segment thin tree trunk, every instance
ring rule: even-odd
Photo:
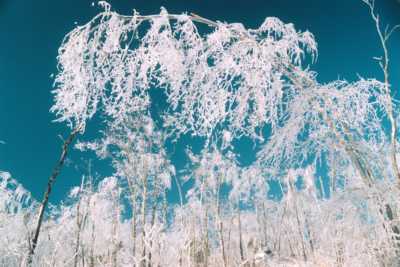
[[[160,193],[160,185],[156,183],[154,191],[152,195],[153,200],[154,202],[152,206],[152,211],[151,224],[152,229],[155,223],[156,214],[158,202],[158,197]],[[153,244],[152,240],[150,240],[149,245],[148,260],[147,267],[151,267],[152,265],[152,261],[151,263],[152,257],[152,253],[151,251]]]
[[[206,267],[208,266],[209,248],[209,244],[208,227],[208,213],[207,209],[205,209],[204,216],[203,221],[204,219],[204,230],[203,228],[204,236],[204,266]]]
[[[120,243],[117,236],[118,234],[117,230],[120,219],[119,217],[120,215],[120,208],[119,197],[120,199],[119,189],[117,189],[118,191],[116,195],[113,191],[112,196],[115,206],[115,210],[116,212],[113,217],[112,224],[112,237],[113,247],[111,255],[111,263],[113,267],[117,267],[118,253],[121,244]]]
[[[142,174],[144,175],[143,179],[143,183],[142,202],[142,248],[142,255],[141,266],[146,267],[146,261],[147,263],[146,256],[146,228],[145,230],[146,222],[146,212],[147,192],[147,174]]]
[[[304,241],[304,237],[303,232],[301,228],[301,224],[298,211],[297,203],[297,199],[295,198],[296,199],[294,203],[295,207],[295,211],[296,217],[297,226],[299,237],[301,241],[301,245],[303,256],[304,261],[307,262],[307,255],[305,246]]]
[[[47,188],[44,194],[42,202],[39,210],[39,214],[33,238],[31,247],[28,253],[28,258],[27,262],[31,266],[33,254],[34,255],[38,240],[43,220],[45,211],[47,207],[50,194],[52,190],[53,185],[61,170],[65,162],[70,144],[72,143],[80,131],[79,127],[73,130],[65,141],[62,147],[62,152],[60,158],[55,167],[48,181]]]
[[[79,192],[79,198],[77,206],[77,217],[76,221],[77,227],[77,231],[76,244],[74,256],[74,267],[77,267],[78,263],[78,258],[80,243],[80,236],[82,223],[80,211],[81,202],[82,196],[81,198],[82,191],[84,184],[84,179],[83,177],[81,184],[81,186]]]
[[[390,31],[387,27],[383,33],[381,28],[379,15],[375,14],[375,7],[373,2],[364,1],[368,6],[370,10],[370,14],[375,23],[376,28],[379,38],[383,52],[383,58],[378,62],[381,68],[384,76],[385,92],[388,101],[386,105],[388,118],[390,123],[391,129],[390,137],[391,147],[391,161],[392,167],[394,174],[397,179],[397,185],[400,189],[400,173],[396,151],[397,147],[397,139],[398,130],[396,121],[394,116],[393,105],[393,100],[391,94],[390,84],[389,77],[389,52],[387,46],[387,42],[389,39],[391,34],[397,29],[398,29],[399,25],[393,27]]]
[[[238,222],[239,238],[239,243],[240,257],[242,264],[245,261],[243,245],[242,233],[241,216],[240,207],[238,204]]]
[[[151,226],[153,227],[155,223],[155,218],[157,207],[157,200],[156,198],[154,199],[155,203],[153,204],[152,211]],[[151,251],[153,243],[152,240],[150,240],[148,256],[148,262],[147,267],[151,267],[152,265],[152,253]]]
[[[93,219],[92,222],[91,240],[90,255],[90,265],[88,266],[92,267],[95,267],[94,249],[95,239],[95,224]]]
[[[314,247],[313,238],[313,236],[306,216],[303,212],[303,214],[305,218],[305,229],[307,233],[309,240],[308,242],[312,253],[313,255],[315,251]]]
[[[132,178],[127,175],[126,178],[130,194],[131,204],[131,210],[132,216],[131,220],[132,238],[132,256],[135,261],[136,259],[136,238],[137,232],[136,234],[137,214],[137,207],[136,202],[137,192],[137,188],[134,184],[132,180],[134,179]],[[124,147],[123,146],[123,151],[128,155],[127,158],[129,164],[133,166],[136,164],[132,161],[130,156],[129,145]],[[136,174],[136,169],[135,172]]]
[[[266,247],[267,245],[267,218],[266,214],[265,205],[264,201],[262,201],[262,209],[263,215],[262,213],[263,219],[262,218],[263,224],[263,236],[264,238],[263,242],[263,246]]]
[[[219,199],[220,195],[220,190],[221,184],[219,176],[218,178],[218,185],[216,197],[217,205],[217,209],[218,221],[219,219],[218,225],[220,237],[220,241],[222,256],[224,267],[227,267],[227,261],[225,248],[224,235],[223,236],[224,227],[221,216],[220,207],[220,203]]]
[[[90,245],[89,254],[89,265],[90,267],[94,267],[95,266],[94,255],[95,234],[95,222],[93,217],[92,216],[91,235]],[[93,191],[94,191],[93,184],[93,178],[94,177],[90,176],[90,194],[88,200],[88,215],[89,219],[92,215],[90,212],[95,209],[96,203],[95,201],[92,201]]]
[[[136,209],[136,187],[135,187],[130,179],[131,178],[127,178],[128,185],[130,193],[131,201],[131,207],[132,217],[131,221],[132,235],[132,255],[134,259],[136,255],[136,216],[137,218]]]

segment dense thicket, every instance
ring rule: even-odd
[[[317,57],[317,46],[312,33],[296,31],[292,24],[286,24],[276,18],[267,18],[258,29],[246,29],[242,24],[214,22],[193,14],[170,15],[164,8],[156,15],[142,16],[135,11],[132,16],[124,16],[112,11],[108,3],[100,2],[104,10],[85,25],[76,28],[66,36],[59,50],[59,72],[56,76],[52,112],[56,113],[58,121],[69,123],[73,137],[84,134],[90,119],[97,116],[104,122],[103,129],[96,139],[78,142],[77,149],[94,151],[98,158],[109,159],[115,172],[112,177],[107,177],[96,183],[91,175],[83,176],[81,186],[73,189],[61,206],[51,207],[37,225],[37,211],[46,209],[47,202],[37,202],[6,173],[2,173],[0,201],[0,265],[17,266],[24,264],[39,266],[350,266],[399,266],[399,223],[400,187],[398,135],[399,107],[392,95],[393,88],[389,81],[389,56],[385,45],[393,31],[382,32],[379,19],[374,10],[374,1],[364,0],[371,12],[384,53],[379,62],[384,75],[384,81],[362,78],[355,82],[337,81],[321,84],[306,63],[312,63]],[[177,171],[169,151],[184,138],[200,140],[200,149],[186,149],[187,166]],[[254,143],[255,160],[245,165],[240,160],[236,145],[246,138]],[[159,91],[165,108],[155,110],[153,91]],[[179,195],[179,202],[171,202],[166,195],[173,192]],[[212,32],[198,30],[197,24],[206,24]]]

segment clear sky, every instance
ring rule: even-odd
[[[60,135],[66,136],[69,129],[58,123],[53,123],[54,117],[49,111],[52,104],[52,73],[56,73],[56,62],[57,50],[64,35],[75,27],[75,23],[83,24],[100,11],[98,7],[92,7],[91,0],[0,0],[0,139],[6,143],[0,146],[0,170],[8,171],[37,198],[41,197],[52,169],[59,156],[61,143]],[[368,10],[361,0],[169,0],[110,0],[112,9],[124,14],[130,14],[133,8],[143,14],[158,13],[160,6],[165,6],[170,13],[193,12],[210,19],[231,22],[241,22],[248,27],[257,27],[268,16],[278,17],[285,22],[292,22],[298,30],[309,30],[315,35],[319,48],[318,62],[311,67],[319,73],[318,80],[324,83],[338,78],[350,80],[356,79],[358,74],[364,77],[381,77],[378,66],[372,57],[381,55],[377,36]],[[70,187],[80,183],[80,172],[76,167],[84,169],[86,156],[76,150],[70,154],[71,162],[63,171],[56,183],[51,199],[54,203],[63,198]],[[383,21],[392,25],[400,23],[400,0],[376,0],[378,9]],[[400,93],[400,32],[397,32],[390,41],[392,84]],[[107,174],[107,166],[97,164],[96,169]]]

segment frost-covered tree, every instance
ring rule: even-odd
[[[144,265],[151,258],[152,240],[147,240],[151,232],[158,222],[162,222],[166,224],[167,220],[166,215],[167,210],[166,201],[166,192],[171,186],[171,178],[175,173],[175,169],[168,159],[165,151],[163,147],[163,136],[156,130],[151,117],[140,114],[142,116],[134,116],[128,117],[118,124],[111,123],[107,129],[103,138],[95,142],[79,143],[77,146],[81,149],[87,149],[94,150],[100,158],[111,158],[115,171],[115,175],[123,180],[126,187],[124,193],[129,201],[130,213],[132,217],[131,221],[132,251],[133,256],[136,262],[144,261]]]
[[[32,215],[36,210],[37,203],[32,198],[29,192],[24,189],[16,180],[12,178],[10,174],[2,171],[0,174],[0,236],[0,265],[5,266],[17,266],[25,261],[24,254],[20,251],[27,251],[31,247],[30,238],[31,240],[30,224],[33,220]]]
[[[357,82],[339,81],[320,83],[309,65],[317,58],[317,45],[312,33],[297,31],[292,24],[287,24],[276,18],[268,18],[256,29],[248,29],[239,23],[214,22],[194,14],[170,14],[164,8],[156,15],[122,15],[114,12],[106,2],[99,2],[104,10],[85,25],[78,26],[65,37],[59,50],[58,63],[59,72],[55,78],[54,105],[51,110],[60,122],[66,122],[72,131],[65,141],[60,159],[50,179],[43,201],[38,204],[7,174],[1,174],[0,185],[0,245],[0,263],[7,266],[29,265],[46,266],[278,266],[399,266],[400,232],[399,228],[400,188],[398,135],[399,105],[393,96],[394,88],[389,79],[389,54],[387,42],[395,29],[384,31],[372,0],[363,0],[370,10],[384,54],[379,60],[385,80],[360,77]],[[90,175],[83,178],[81,186],[74,188],[63,203],[46,210],[52,185],[63,165],[69,148],[76,136],[85,132],[94,117],[103,123],[95,140],[80,141],[76,148],[94,151],[97,157],[110,161],[115,173],[97,182]],[[187,138],[200,141],[199,149],[188,147],[182,157],[187,159],[186,167],[177,171],[170,154],[177,144]],[[236,145],[245,139],[254,143],[255,160],[246,165],[240,161]],[[178,192],[180,197],[178,205],[168,198],[170,192]],[[211,31],[201,31],[198,25],[206,25]],[[155,101],[163,102],[161,109],[154,108]],[[158,92],[161,100],[153,96]]]
[[[257,29],[247,29],[241,24],[214,23],[194,15],[171,15],[164,8],[159,15],[142,16],[135,12],[132,16],[123,16],[111,11],[108,4],[101,2],[106,9],[85,25],[78,27],[66,36],[59,51],[59,73],[56,78],[55,103],[51,110],[58,115],[58,121],[66,121],[72,127],[85,126],[88,119],[100,112],[112,121],[119,122],[130,114],[149,108],[149,88],[157,87],[164,90],[170,112],[165,116],[164,125],[173,134],[189,133],[193,135],[211,138],[219,132],[219,128],[223,128],[229,132],[231,138],[244,135],[263,139],[260,130],[263,125],[270,124],[275,128],[281,114],[285,100],[284,95],[297,91],[294,85],[287,77],[292,74],[296,76],[296,67],[302,69],[302,58],[308,54],[314,58],[316,54],[316,44],[312,35],[308,32],[297,32],[292,24],[285,24],[276,18],[269,18]],[[206,36],[200,34],[195,23],[205,23],[215,30]]]

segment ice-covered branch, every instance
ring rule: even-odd
[[[190,133],[194,135],[210,137],[217,128],[225,124],[233,136],[247,135],[256,138],[261,138],[260,129],[267,123],[276,124],[279,119],[280,108],[286,89],[290,91],[291,85],[280,70],[282,62],[289,62],[300,67],[306,54],[316,55],[316,44],[310,32],[297,32],[291,24],[285,24],[276,18],[269,18],[257,29],[247,29],[239,23],[230,24],[219,22],[212,22],[197,15],[170,15],[164,8],[159,15],[143,16],[136,13],[131,16],[122,16],[108,9],[86,25],[78,27],[68,34],[59,51],[59,72],[55,81],[55,103],[51,110],[58,115],[58,121],[66,121],[71,125],[84,124],[99,110],[111,120],[120,121],[128,114],[149,108],[150,99],[147,93],[150,88],[163,88],[166,95],[170,110],[165,118],[164,124],[173,134]],[[210,34],[200,34],[194,22],[204,23],[215,28]]]

